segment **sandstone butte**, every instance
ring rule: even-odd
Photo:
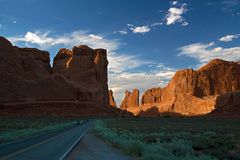
[[[192,69],[188,69],[177,71],[171,80],[166,87],[162,88],[159,87],[150,89],[144,92],[141,99],[141,103],[142,104],[138,105],[139,97],[139,91],[135,89],[132,93],[127,91],[124,99],[121,105],[121,109],[131,112],[135,115],[144,116],[157,116],[167,114],[177,115],[194,116],[204,115],[213,112],[209,115],[222,115],[231,116],[233,113],[236,116],[240,117],[240,64],[236,62],[232,62],[226,61],[219,59],[214,59],[207,64],[196,71]]]
[[[123,112],[119,109],[111,107],[109,106],[115,104],[112,96],[109,101],[108,76],[107,65],[108,67],[107,52],[105,49],[92,49],[85,45],[76,46],[71,50],[63,48],[59,50],[53,61],[53,65],[51,68],[49,54],[47,51],[43,51],[33,48],[20,48],[11,44],[8,40],[0,36],[0,115],[47,115],[51,114],[55,115],[80,116],[92,116],[125,115],[130,115],[126,112]]]

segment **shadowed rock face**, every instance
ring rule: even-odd
[[[203,115],[208,113],[214,110],[216,102],[216,97],[219,95],[240,90],[240,66],[238,63],[225,61],[219,59],[215,59],[210,62],[198,70],[187,69],[183,70],[177,71],[172,79],[169,83],[165,88],[153,88],[148,90],[143,94],[142,99],[141,106],[137,107],[139,111],[136,111],[136,106],[135,108],[129,106],[124,108],[129,111],[136,114],[141,111],[147,111],[153,107],[157,107],[160,113],[174,113],[178,114],[191,116],[196,115]]]
[[[226,118],[240,118],[240,91],[235,91],[237,92],[229,92],[225,94],[219,95],[216,99],[215,110],[208,115],[210,116],[214,116]]]
[[[80,45],[79,47],[75,46],[72,51],[65,49],[60,49],[60,50],[54,59],[53,66],[53,75],[60,74],[70,82],[77,90],[77,95],[79,101],[83,97],[87,97],[93,101],[98,105],[102,107],[109,105],[107,78],[107,67],[108,63],[107,59],[106,50],[102,49],[96,49],[94,50],[85,45]]]
[[[100,108],[104,108],[109,106],[109,100],[107,70],[108,63],[105,49],[92,49],[84,45],[74,47],[72,51],[67,49],[60,49],[54,59],[53,67],[50,66],[50,60],[48,52],[32,48],[19,48],[11,44],[7,39],[0,37],[0,94],[0,104],[3,105],[10,103],[26,103],[49,102],[53,101],[58,102],[67,102],[65,101],[77,102],[83,104],[89,104],[88,106]]]
[[[117,106],[113,95],[113,91],[111,90],[109,90],[109,104],[111,107],[115,107],[116,109]]]

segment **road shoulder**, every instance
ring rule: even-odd
[[[109,145],[105,143],[100,139],[95,136],[90,130],[85,136],[78,144],[75,148],[69,155],[67,158],[67,160],[101,160],[105,159],[124,160],[131,160],[132,158],[123,154],[117,150],[113,148]]]

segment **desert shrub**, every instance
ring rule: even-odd
[[[180,157],[184,157],[188,154],[193,153],[192,145],[187,141],[186,140],[178,139],[174,139],[172,142],[168,143],[164,143],[163,146],[169,150],[169,152],[170,150],[172,154],[177,156]]]
[[[181,139],[177,138],[177,137],[170,134],[164,132],[158,133],[152,133],[144,136],[144,134],[140,133],[135,133],[121,129],[111,129],[102,121],[99,120],[94,122],[93,132],[99,137],[116,148],[122,151],[127,154],[132,155],[142,160],[216,160],[212,157],[207,155],[195,155],[192,146],[191,142],[189,140]],[[152,137],[158,139],[166,139],[166,136],[172,136],[172,140],[158,140],[151,143],[147,143],[146,137]]]
[[[2,130],[0,133],[0,143],[3,143],[20,138],[22,138],[33,135],[42,133],[48,131],[50,131],[63,128],[69,126],[73,125],[72,121],[61,121],[61,123],[57,122],[58,121],[47,122],[47,123],[41,120],[38,120],[32,121],[28,119],[19,120],[13,119],[4,119],[0,124]]]

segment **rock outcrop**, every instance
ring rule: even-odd
[[[116,108],[117,106],[113,95],[113,91],[111,90],[109,90],[109,105],[112,107]]]
[[[142,100],[141,104],[154,103],[159,103],[163,100],[161,100],[162,93],[162,89],[160,88],[154,88],[150,89],[144,92],[144,94],[142,96]]]
[[[124,110],[132,112],[135,116],[136,115],[135,110],[136,112],[140,109],[138,108],[139,106],[139,90],[137,89],[133,89],[132,93],[127,90],[126,92],[125,90],[125,96],[120,106],[121,109]]]
[[[96,49],[94,50],[85,45],[75,46],[72,51],[67,49],[60,49],[60,50],[54,59],[53,66],[53,75],[60,74],[70,82],[77,90],[77,96],[76,100],[83,100],[87,101],[90,100],[100,107],[108,106],[109,104],[108,94],[107,75],[107,67],[108,63],[107,59],[106,50],[102,49]]]
[[[0,101],[1,114],[5,112],[18,113],[18,111],[27,109],[29,113],[38,112],[40,108],[45,108],[46,111],[52,111],[49,113],[58,113],[57,108],[61,109],[60,113],[66,113],[77,114],[81,113],[86,116],[96,113],[96,115],[101,114],[105,114],[109,108],[108,78],[107,65],[108,67],[107,52],[105,49],[92,49],[85,45],[75,46],[72,50],[66,49],[60,49],[53,61],[53,67],[51,67],[49,54],[50,53],[33,48],[20,48],[12,45],[7,39],[0,37]]]
[[[219,95],[216,99],[215,110],[214,110],[208,115],[211,116],[226,118],[240,118],[240,91],[235,91],[237,92],[229,92],[225,94]]]
[[[138,112],[142,111],[144,112],[151,109],[153,107],[158,108],[159,113],[171,113],[184,115],[191,116],[200,115],[204,115],[210,112],[215,109],[216,100],[216,96],[230,92],[234,92],[240,90],[240,65],[235,62],[230,62],[218,59],[215,59],[210,62],[198,70],[188,69],[177,71],[167,86],[163,88],[156,88],[150,89],[145,92],[142,97],[142,102],[140,106],[134,108],[138,108]],[[130,112],[137,114],[135,109],[131,108]]]

